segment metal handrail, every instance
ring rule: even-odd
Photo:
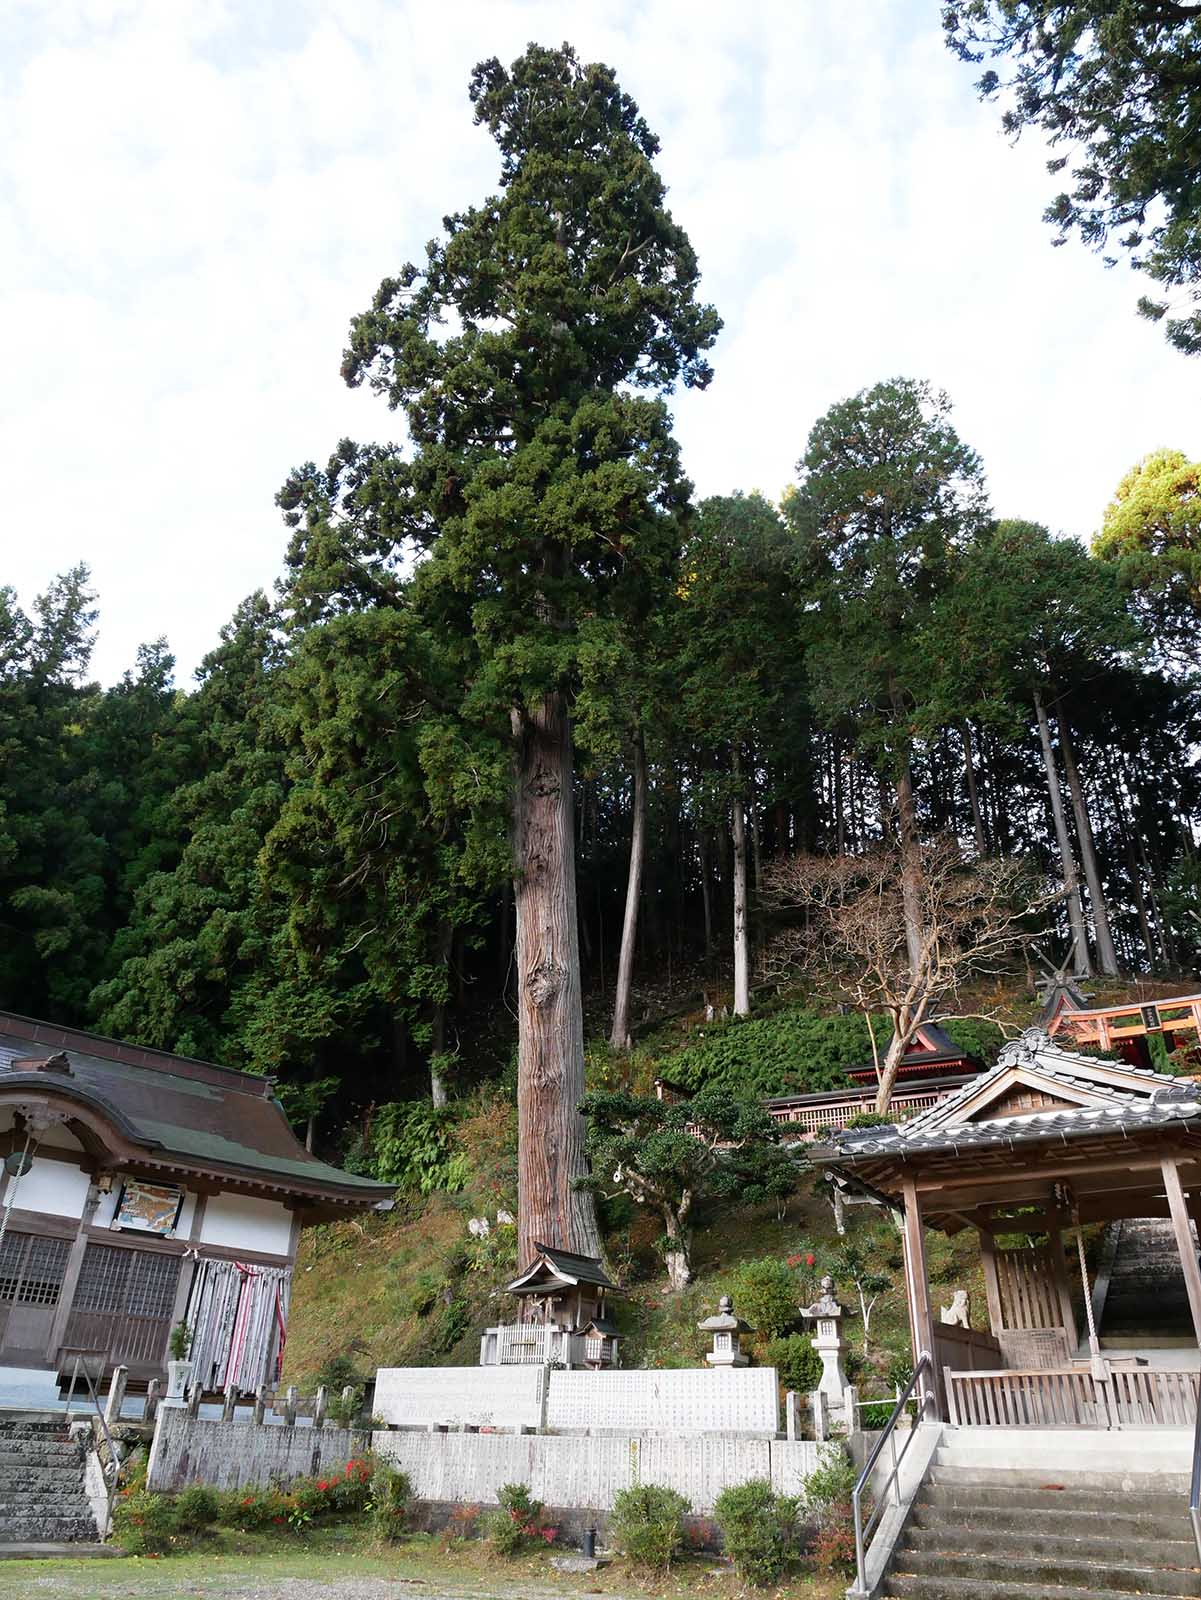
[[[1199,1391],[1197,1413],[1195,1426],[1190,1486],[1189,1514],[1200,1563],[1201,1561],[1201,1391]]]
[[[105,1477],[109,1479],[111,1470],[110,1487],[115,1485],[119,1470],[119,1464],[108,1423],[86,1363],[80,1355],[75,1355],[73,1363],[71,1384],[69,1390],[68,1407],[74,1394],[76,1383],[81,1369],[88,1393],[92,1401],[107,1446],[108,1462],[103,1469]]]
[[[892,1413],[858,1477],[852,1495],[858,1588],[865,1593],[867,1588],[866,1565],[867,1542],[887,1504],[889,1491],[893,1491],[895,1504],[900,1505],[900,1495],[897,1481],[900,1466],[915,1434],[911,1430],[898,1457],[895,1434],[898,1422],[918,1386],[923,1373],[928,1373],[932,1383],[934,1378],[934,1367],[930,1352],[922,1352],[907,1386],[898,1398]],[[891,1448],[892,1470],[865,1525],[862,1512],[863,1495],[886,1442]],[[928,1413],[933,1396],[930,1388],[923,1383],[921,1415]],[[1195,1457],[1195,1468],[1201,1472],[1201,1467]]]

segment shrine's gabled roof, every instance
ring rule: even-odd
[[[614,1291],[619,1287],[612,1282],[598,1258],[577,1254],[535,1242],[533,1258],[505,1288],[508,1293],[536,1293],[556,1283],[567,1287],[584,1284]]]
[[[865,1162],[1050,1142],[1115,1133],[1126,1135],[1201,1119],[1201,1083],[1064,1051],[1039,1030],[1033,1028],[1003,1048],[996,1066],[905,1123],[839,1131],[824,1148],[810,1152],[819,1163],[850,1167]]]

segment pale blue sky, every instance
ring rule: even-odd
[[[960,431],[983,453],[996,509],[1088,537],[1123,470],[1152,447],[1199,448],[1196,395],[1201,366],[1168,351],[1159,332],[1133,314],[1140,282],[1072,245],[1056,251],[1040,215],[1052,189],[1033,141],[1012,149],[941,41],[938,0],[550,3],[546,0],[285,0],[0,0],[0,456],[7,470],[4,581],[29,599],[52,574],[83,557],[92,565],[103,605],[96,674],[109,681],[131,663],[138,641],[166,633],[185,681],[242,595],[275,579],[285,539],[272,498],[292,464],[325,457],[340,436],[391,439],[399,426],[380,400],[343,389],[337,372],[349,316],[367,305],[379,279],[418,252],[444,215],[494,187],[494,146],[472,123],[465,84],[477,58],[569,38],[586,58],[610,61],[661,137],[671,206],[699,251],[706,293],[726,319],[709,392],[680,396],[675,410],[687,465],[700,494],[755,487],[775,496],[790,479],[810,425],[837,398],[897,373],[927,378],[950,391]]]

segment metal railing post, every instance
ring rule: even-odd
[[[1189,1513],[1199,1560],[1201,1563],[1201,1389],[1199,1389],[1195,1426],[1190,1486]]]
[[[919,1391],[919,1421],[927,1415],[929,1402],[933,1397],[928,1380],[934,1373],[932,1357],[929,1352],[922,1352],[907,1386],[899,1395],[894,1409],[857,1479],[852,1495],[857,1581],[859,1591],[867,1592],[866,1558],[868,1537],[889,1499],[891,1490],[894,1505],[900,1506],[899,1468],[917,1430],[911,1429],[899,1454],[896,1447],[895,1435],[898,1422],[915,1390]],[[886,1442],[891,1446],[892,1470],[875,1507],[865,1526],[863,1515],[863,1495]],[[1199,1412],[1199,1439],[1201,1439],[1201,1410]]]

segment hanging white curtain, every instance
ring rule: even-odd
[[[199,1260],[189,1302],[188,1321],[193,1337],[191,1356],[194,1366],[193,1380],[207,1392],[235,1387],[243,1392],[254,1391],[261,1383],[272,1387],[278,1380],[284,1349],[292,1269],[239,1263],[235,1261],[204,1259]]]

